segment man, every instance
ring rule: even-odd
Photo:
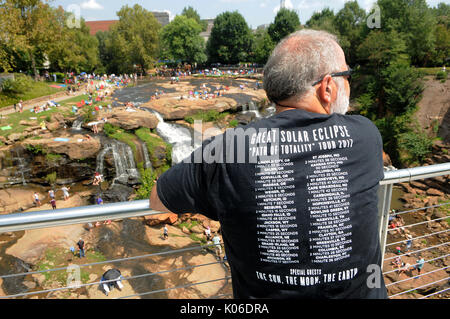
[[[232,274],[234,298],[388,298],[382,276],[367,270],[381,264],[381,253],[378,234],[377,191],[380,180],[384,177],[381,136],[372,122],[361,116],[345,116],[349,103],[351,72],[346,62],[344,53],[332,35],[321,31],[301,30],[282,40],[274,50],[265,67],[264,74],[264,88],[270,101],[276,104],[277,113],[270,117],[226,132],[208,140],[188,158],[162,174],[153,189],[150,198],[150,208],[159,211],[181,213],[198,213],[220,221],[225,250]]]
[[[51,205],[52,205],[52,209],[55,210],[56,208],[56,201],[53,197],[50,201]]]
[[[216,254],[220,259],[221,257],[222,252],[221,245],[221,240],[217,233],[216,232],[212,240],[212,241],[215,246],[215,250]]]
[[[77,243],[77,245],[79,249],[79,256],[80,258],[85,257],[85,244],[81,237]]]
[[[54,199],[55,197],[55,193],[53,189],[50,189],[48,192],[50,199]]]
[[[418,275],[420,275],[422,269],[425,263],[425,262],[424,258],[421,257],[420,259],[416,261],[416,264],[414,268],[416,268],[418,272]]]
[[[34,201],[36,205],[37,206],[41,206],[41,203],[39,198],[39,194],[36,192],[34,192]]]
[[[63,192],[64,199],[66,202],[69,198],[69,193],[70,187],[63,186],[61,189]]]
[[[106,296],[108,296],[109,292],[115,287],[117,287],[120,291],[123,287],[123,285],[121,281],[123,278],[121,274],[120,270],[116,269],[117,268],[113,268],[108,270],[102,275],[101,280],[101,287],[102,287],[104,291]]]

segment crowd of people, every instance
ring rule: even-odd
[[[391,263],[392,267],[397,270],[398,275],[402,274],[413,275],[413,271],[417,269],[417,275],[420,275],[422,269],[425,263],[424,258],[417,254],[417,259],[415,264],[412,264],[403,260],[402,257],[411,255],[410,252],[413,245],[413,236],[402,226],[405,226],[405,223],[402,217],[393,209],[390,214],[388,223],[389,233],[392,235],[399,235],[406,239],[403,241],[405,244],[403,249],[402,246],[395,246],[395,254],[398,254]]]

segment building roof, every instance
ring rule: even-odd
[[[98,31],[104,31],[102,32],[109,31],[111,27],[111,26],[118,22],[120,20],[103,20],[101,21],[86,21],[86,25],[90,28],[90,33],[91,35],[95,35]],[[155,17],[157,20],[163,27],[169,23],[169,16],[168,12],[160,12],[154,11],[156,12],[152,12]]]
[[[120,20],[105,20],[101,21],[86,21],[86,25],[90,28],[90,33],[91,35],[95,35],[98,31],[109,31],[109,30],[111,27],[113,25],[119,21]]]

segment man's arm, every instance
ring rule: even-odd
[[[157,183],[156,181],[151,191],[150,197],[149,202],[150,200],[150,209],[157,211],[169,213],[171,211],[170,210],[166,208],[159,198],[158,194],[157,193]]]

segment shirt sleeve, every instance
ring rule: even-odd
[[[194,160],[198,157],[198,152],[202,152],[201,146],[187,159],[177,164],[161,175],[157,182],[157,194],[162,203],[171,211],[178,214],[187,213],[198,213],[204,215],[209,218],[217,220],[217,214],[210,203],[208,197],[208,186],[211,174],[211,170],[215,169],[216,164],[207,164],[202,162],[198,163]]]

